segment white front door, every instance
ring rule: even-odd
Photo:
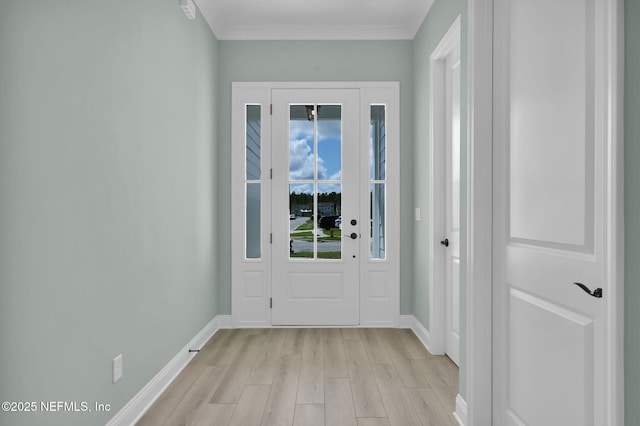
[[[273,293],[272,321],[273,325],[359,325],[360,255],[360,239],[362,232],[368,232],[367,224],[361,222],[360,202],[368,194],[360,194],[360,160],[359,91],[355,89],[314,90],[310,89],[279,89],[272,92],[273,114],[273,208],[272,218],[273,240]]]
[[[393,326],[399,323],[399,193],[399,86],[397,82],[301,83],[242,83],[233,83],[232,145],[232,227],[234,238],[232,242],[232,322],[234,327],[262,327],[274,325],[330,325]]]
[[[446,294],[446,353],[455,364],[459,365],[460,304],[460,181],[460,50],[459,45],[445,59],[445,222],[445,269],[444,267]]]
[[[610,204],[612,176],[609,125],[607,121],[607,52],[605,48],[607,25],[604,1],[582,0],[496,0],[494,12],[494,210],[493,425],[608,425],[607,395],[612,374],[608,307],[612,292],[609,233],[613,231]]]

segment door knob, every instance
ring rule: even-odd
[[[358,237],[357,233],[351,233],[350,236],[350,238],[355,240],[355,239],[359,238]]]
[[[596,298],[602,298],[603,296],[602,292],[602,288],[597,288],[592,292],[587,286],[583,284],[578,282],[574,282],[574,284],[581,288],[584,291],[588,294]]]
[[[449,240],[446,238],[440,242],[440,244],[445,246],[446,247],[450,246],[449,245]]]

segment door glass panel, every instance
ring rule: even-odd
[[[342,174],[342,167],[341,160],[342,154],[341,139],[342,125],[341,118],[341,105],[318,105],[318,180],[325,180],[340,181]]]
[[[386,180],[386,118],[385,105],[371,105],[370,146],[370,230],[369,234],[370,242],[370,259],[385,259],[386,254],[385,237],[385,216],[386,206],[385,202]]]
[[[371,180],[386,180],[386,130],[385,109],[385,105],[371,105],[370,152],[370,176]]]
[[[290,181],[310,180],[313,181],[315,176],[315,109],[315,105],[290,105],[290,114]]]
[[[260,163],[261,157],[261,128],[260,105],[246,105],[246,180],[259,180],[261,176],[261,167]]]
[[[314,247],[316,228],[314,219],[315,215],[314,188],[314,184],[291,184],[289,192],[289,201],[290,243],[290,258],[315,258]]]
[[[342,246],[340,225],[342,184],[342,106],[330,104],[290,105],[289,141],[290,145],[289,160],[289,209],[290,231],[290,258],[321,259],[342,259]]]
[[[245,257],[248,259],[259,259],[261,255],[261,152],[261,105],[246,105],[245,110],[245,205]]]
[[[370,185],[370,202],[371,206],[370,210],[371,214],[370,221],[370,240],[371,259],[385,259],[385,183],[376,183]]]
[[[261,183],[246,183],[246,190],[246,259],[259,259],[261,256],[260,226],[261,206]]]
[[[320,219],[318,223],[317,253],[317,257],[321,259],[342,259],[341,220],[341,196],[342,192],[340,184],[320,184],[318,187],[318,211]]]

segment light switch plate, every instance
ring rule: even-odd
[[[415,207],[415,219],[416,221],[420,221],[421,219],[421,210],[418,206],[416,209]]]
[[[123,357],[121,353],[120,355],[119,355],[113,359],[112,364],[112,373],[113,383],[115,383],[122,377],[123,373]]]

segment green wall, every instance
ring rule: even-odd
[[[214,269],[216,208],[213,169],[216,126],[217,42],[203,19],[187,20],[176,0],[48,0],[0,1],[0,401],[86,401],[112,404],[110,413],[0,413],[1,425],[97,425],[106,423],[184,347],[217,313]],[[111,361],[117,354],[124,354],[124,378],[111,384]]]
[[[430,131],[430,56],[459,15],[461,19],[461,106],[461,177],[461,257],[460,309],[461,313],[460,358],[460,394],[464,397],[466,393],[465,363],[466,359],[466,270],[464,266],[466,261],[466,168],[467,154],[465,148],[467,133],[465,124],[467,120],[466,100],[467,94],[467,0],[436,0],[413,41],[414,71],[414,141],[414,191],[415,207],[420,207],[422,212],[421,222],[414,221],[414,277],[412,313],[429,331],[429,260],[430,254],[431,240],[440,236],[431,236],[429,228],[430,212],[430,171],[429,167],[430,157],[429,149]]]
[[[219,120],[217,173],[219,209],[218,267],[219,275],[219,310],[221,314],[231,314],[231,228],[231,167],[231,83],[236,81],[400,81],[401,123],[400,133],[401,193],[401,313],[411,314],[413,247],[412,211],[413,181],[413,145],[412,112],[413,106],[411,41],[221,41],[219,47]]]
[[[640,420],[640,350],[640,281],[640,227],[636,219],[640,217],[640,139],[640,85],[637,80],[640,75],[640,26],[640,1],[627,0],[625,4],[625,240],[625,384],[625,416],[627,425],[639,424]]]

